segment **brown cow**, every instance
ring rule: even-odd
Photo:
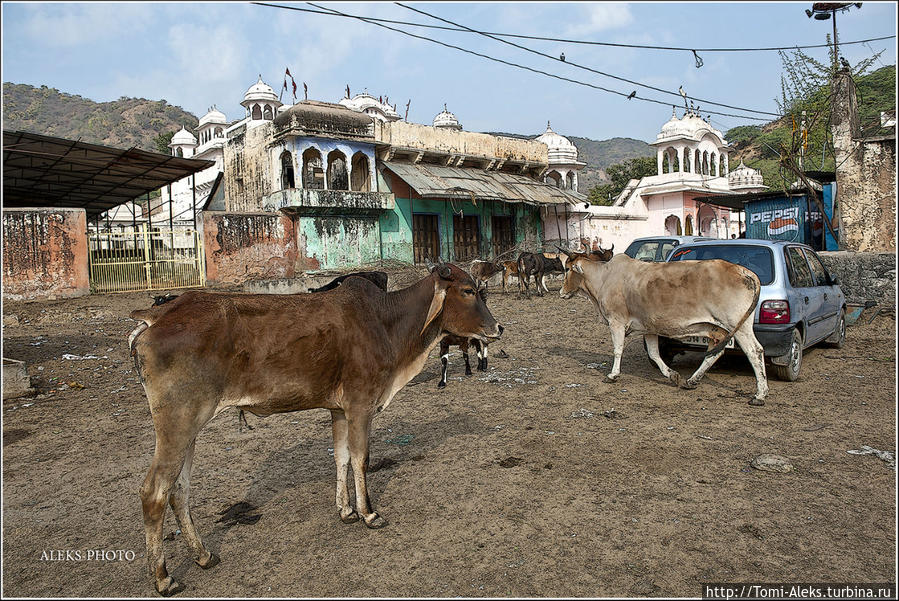
[[[186,541],[203,569],[219,562],[205,547],[190,516],[188,494],[195,440],[205,423],[232,406],[261,416],[323,407],[331,411],[334,455],[337,468],[336,506],[342,521],[349,523],[362,518],[368,528],[381,528],[387,522],[371,508],[366,483],[371,421],[422,368],[430,351],[446,333],[482,340],[500,337],[502,329],[485,305],[471,277],[456,266],[445,264],[409,288],[387,293],[366,279],[350,277],[334,290],[315,294],[268,295],[186,292],[168,304],[130,314],[143,323],[132,332],[129,342],[148,400],[156,434],[156,446],[152,464],[140,490],[146,534],[148,560],[158,593],[169,595],[181,589],[166,570],[162,536],[166,504],[171,505]],[[346,475],[352,463],[355,488],[355,510],[350,506]]]

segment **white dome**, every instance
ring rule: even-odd
[[[197,143],[195,136],[188,131],[183,126],[182,129],[174,134],[168,147],[174,147],[180,145],[190,145],[195,146]]]
[[[729,173],[728,178],[729,187],[733,190],[744,188],[764,186],[763,177],[759,171],[746,166],[741,159],[740,165]]]
[[[227,117],[214,106],[209,109],[209,110],[199,121],[199,128],[207,124],[227,124]]]
[[[569,140],[565,137],[553,131],[548,121],[546,131],[535,139],[546,144],[549,150],[548,154],[549,164],[560,163],[577,162],[578,152],[576,146]]]
[[[400,117],[393,107],[377,98],[367,93],[356,94],[352,99],[344,97],[338,103],[352,110],[365,113],[382,121],[398,121]]]
[[[458,130],[462,130],[462,126],[457,119],[454,114],[448,111],[445,104],[444,106],[444,110],[440,113],[436,115],[433,121],[433,126],[438,127]]]
[[[713,127],[696,113],[691,111],[686,112],[684,117],[679,119],[673,111],[672,117],[662,127],[660,132],[657,136],[657,143],[671,140],[677,138],[686,138],[695,141],[700,141],[706,134],[710,133],[716,136],[722,145],[726,145],[723,134],[718,130]]]
[[[271,87],[264,83],[260,74],[258,81],[247,90],[241,105],[246,106],[251,103],[261,101],[274,103],[279,106],[281,103]]]

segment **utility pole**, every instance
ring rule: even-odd
[[[800,171],[803,169],[803,163],[804,153],[806,148],[807,142],[806,115],[806,112],[804,109],[801,113],[800,134],[800,155],[798,164]]]

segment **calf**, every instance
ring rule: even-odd
[[[470,346],[474,346],[478,357],[478,371],[486,371],[487,367],[487,343],[475,338],[470,338],[453,335],[447,335],[440,341],[440,354],[442,366],[441,377],[438,383],[438,389],[444,388],[447,384],[448,356],[450,346],[459,346],[464,358],[465,368],[465,375],[472,375],[469,360],[468,350]],[[486,301],[487,293],[485,287],[478,291],[482,299]]]
[[[549,256],[544,253],[543,255],[544,267],[544,274],[540,281],[540,284],[544,292],[549,292],[546,283],[546,275],[552,273],[564,273],[565,268],[561,259],[557,256]]]
[[[527,298],[530,298],[528,279],[533,275],[536,290],[539,296],[543,296],[543,291],[540,286],[541,281],[544,273],[544,259],[542,254],[538,253],[522,252],[518,258],[519,284],[519,293],[521,293],[523,285]]]
[[[131,317],[142,322],[130,335],[129,342],[148,401],[156,435],[156,447],[150,469],[140,489],[149,565],[158,592],[166,596],[181,589],[167,572],[162,537],[166,507],[170,505],[198,565],[208,569],[219,561],[204,545],[191,518],[188,501],[190,479],[196,436],[213,417],[233,406],[260,416],[325,407],[331,412],[334,455],[337,469],[336,506],[340,519],[347,523],[361,519],[368,528],[380,528],[387,523],[370,505],[366,477],[369,455],[369,434],[373,417],[388,406],[396,393],[421,370],[431,350],[446,333],[485,342],[502,334],[502,328],[488,310],[471,277],[455,265],[443,264],[411,287],[388,293],[364,278],[350,277],[334,290],[315,294],[280,295],[186,292],[167,304],[132,312]],[[351,507],[347,479],[349,465],[353,465],[355,508]]]
[[[502,282],[503,288],[503,292],[505,295],[505,290],[508,280],[512,277],[518,278],[519,273],[518,270],[518,265],[517,261],[503,261],[502,264],[504,268],[503,280]]]
[[[367,279],[383,290],[387,291],[388,273],[381,271],[371,271],[367,272],[359,272],[343,275],[336,278],[327,284],[323,286],[309,290],[310,293],[324,292],[335,288],[344,282],[348,277],[361,277]]]
[[[484,287],[487,287],[488,280],[496,274],[504,272],[504,269],[501,263],[477,260],[472,262],[470,269],[470,274],[476,282],[483,283]]]
[[[680,386],[680,375],[666,365],[659,355],[658,335],[675,338],[698,335],[707,337],[709,341],[705,359],[685,384],[684,388],[694,388],[705,373],[723,353],[728,342],[733,338],[750,360],[757,380],[757,392],[750,405],[763,405],[768,389],[765,370],[763,349],[754,335],[752,320],[760,294],[760,282],[750,269],[721,260],[650,263],[634,260],[624,254],[615,256],[609,261],[597,261],[585,254],[565,252],[568,256],[566,276],[559,294],[564,298],[570,298],[580,291],[591,300],[610,329],[614,350],[614,363],[607,380],[614,381],[620,376],[620,363],[626,335],[631,332],[643,333],[649,356],[672,383]]]

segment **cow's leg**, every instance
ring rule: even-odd
[[[168,423],[162,420],[155,420],[157,430],[156,448],[150,469],[140,489],[140,493],[146,538],[147,556],[150,572],[154,579],[157,592],[164,596],[169,596],[183,589],[167,572],[163,544],[163,530],[165,513],[171,491],[182,470],[185,460],[187,448],[193,444],[195,434],[190,435],[190,440],[179,440],[178,433],[174,428],[170,430],[165,427]],[[158,436],[160,431],[166,433],[165,437]]]
[[[479,359],[478,364],[478,371],[487,371],[487,345],[477,340],[475,342]]]
[[[548,293],[548,289],[546,285],[546,275],[545,273],[541,275],[540,285],[543,291],[547,293]]]
[[[620,364],[623,351],[626,332],[625,324],[614,324],[610,323],[610,330],[613,346],[614,357],[612,370],[606,377],[608,382],[613,382],[617,380],[620,374]]]
[[[356,509],[367,527],[374,529],[380,528],[388,524],[378,513],[371,510],[371,505],[367,489],[366,476],[369,459],[369,434],[371,423],[371,418],[368,414],[359,412],[347,415],[350,457],[354,474]]]
[[[438,383],[438,389],[445,388],[447,383],[448,361],[448,354],[449,344],[444,341],[446,340],[441,340],[440,345],[440,353],[442,368],[440,381]]]
[[[219,563],[219,558],[206,549],[200,537],[190,514],[189,499],[190,478],[195,445],[195,440],[187,449],[183,466],[169,497],[169,502],[174,513],[180,529],[196,558],[195,562],[203,569],[210,569]]]
[[[334,457],[337,471],[336,494],[336,505],[341,521],[348,524],[353,523],[359,520],[359,515],[351,508],[347,484],[347,478],[350,461],[350,453],[348,441],[348,429],[346,416],[343,411],[331,410]]]
[[[469,376],[473,374],[470,367],[469,354],[469,341],[465,341],[460,345],[460,349],[463,355],[465,366],[465,375]]]
[[[662,359],[659,353],[658,342],[658,336],[654,334],[645,334],[644,339],[649,357],[659,368],[662,374],[672,382],[675,386],[679,386],[680,382],[680,377],[679,373],[667,366]]]
[[[703,361],[692,375],[683,384],[683,388],[688,389],[696,388],[700,380],[704,375],[724,353],[725,349],[723,348],[715,354],[710,355],[706,355]],[[714,341],[709,344],[709,351],[714,344]]]
[[[529,284],[528,282],[529,276],[525,275],[523,276],[519,275],[519,292],[521,295],[522,289],[522,285],[524,288],[524,292],[527,298],[530,299],[529,288]]]
[[[535,287],[537,290],[539,296],[544,296],[543,289],[540,287],[545,285],[543,281],[545,277],[544,273],[545,272],[541,271],[535,274]]]
[[[768,387],[764,357],[764,349],[756,338],[752,329],[752,321],[747,319],[734,336],[736,342],[747,356],[753,368],[757,381],[757,391],[755,397],[749,401],[749,404],[755,406],[763,406],[768,393]]]

